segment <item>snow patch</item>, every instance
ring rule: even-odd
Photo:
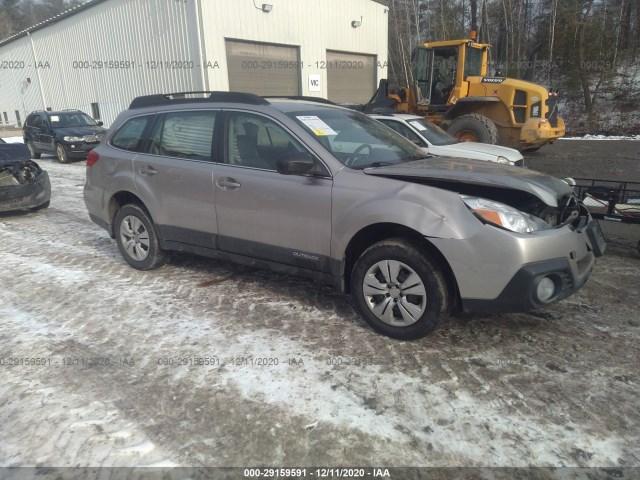
[[[636,140],[636,141],[640,140],[640,135],[624,136],[616,136],[596,135],[592,135],[588,134],[582,137],[563,137],[558,140],[595,140],[599,141],[604,140],[608,141],[631,140]]]
[[[23,138],[21,137],[7,137],[2,139],[7,143],[23,143]]]

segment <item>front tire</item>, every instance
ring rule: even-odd
[[[69,162],[68,154],[65,148],[62,144],[56,144],[56,150],[55,148],[56,156],[57,158],[60,163],[65,164]]]
[[[454,136],[459,140],[469,142],[477,142],[491,144],[497,144],[499,139],[498,130],[494,122],[485,116],[477,114],[470,114],[458,117],[453,121],[447,129],[448,133]]]
[[[115,238],[121,254],[127,263],[138,270],[151,270],[164,264],[168,259],[167,253],[162,250],[156,233],[154,224],[147,212],[137,204],[127,204],[117,212],[114,221]]]
[[[367,323],[376,331],[392,338],[403,340],[416,340],[429,334],[437,327],[447,315],[449,304],[447,282],[440,266],[426,251],[415,244],[404,239],[397,238],[378,242],[367,249],[357,261],[351,276],[351,289],[356,308]]]

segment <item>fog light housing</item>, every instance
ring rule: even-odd
[[[536,290],[536,295],[539,301],[543,303],[547,303],[555,296],[556,288],[556,283],[551,277],[547,276],[541,279],[538,283]]]

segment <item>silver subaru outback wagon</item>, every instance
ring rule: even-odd
[[[534,171],[486,162],[432,156],[382,124],[358,112],[336,106],[325,100],[304,97],[270,98],[231,92],[211,92],[195,95],[173,94],[138,97],[116,120],[104,138],[88,157],[84,198],[90,217],[114,238],[123,257],[133,267],[144,271],[164,264],[168,251],[184,251],[313,278],[352,295],[357,310],[376,331],[397,339],[417,339],[433,331],[451,311],[512,312],[536,309],[572,295],[586,282],[605,246],[601,231],[564,181]]]

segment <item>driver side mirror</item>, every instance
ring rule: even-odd
[[[98,121],[96,122],[98,126],[103,126],[103,122],[102,121]]]
[[[276,165],[278,173],[285,175],[303,175],[313,173],[315,169],[316,165],[314,158],[309,153],[294,152],[296,153],[286,154],[279,158]]]

